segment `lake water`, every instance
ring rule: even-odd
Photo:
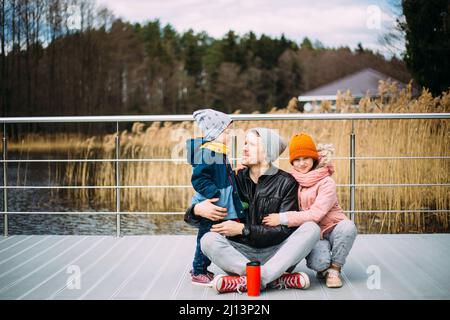
[[[8,219],[9,235],[22,234],[55,234],[66,235],[70,234],[83,235],[116,235],[116,215],[74,214],[67,215],[61,214],[56,215],[52,214],[9,214]],[[8,212],[40,212],[51,211],[56,212],[85,211],[89,212],[102,211],[108,211],[108,208],[102,208],[95,204],[86,208],[77,208],[74,202],[57,194],[56,190],[42,189],[8,189],[7,193],[8,199]],[[133,215],[121,215],[121,235],[188,234],[195,234],[196,230],[184,223],[182,215]],[[27,164],[8,163],[8,185],[58,185],[54,177],[54,168],[47,163],[31,163]],[[3,191],[0,186],[0,209],[3,211]],[[0,215],[0,229],[3,234],[4,216]],[[0,185],[3,185],[3,169],[0,165]],[[14,155],[9,155],[10,159],[14,159]]]
[[[104,208],[98,203],[91,203],[88,207],[78,208],[73,200],[58,194],[57,190],[43,189],[8,189],[8,211],[21,212],[37,212],[32,214],[8,215],[8,227],[10,235],[27,234],[96,235],[116,235],[116,215],[74,214],[67,215],[63,214],[38,214],[44,211],[69,212],[81,211],[85,212],[110,211],[112,208]],[[196,234],[196,229],[191,227],[184,222],[182,215],[154,215],[129,214],[121,216],[121,235],[144,235],[167,234],[179,235],[184,234]],[[20,163],[8,163],[8,185],[59,185],[55,178],[55,164],[50,165],[46,163]],[[427,227],[426,232],[450,232],[431,214],[425,214],[424,223]],[[0,164],[0,211],[3,211],[3,169]],[[374,231],[381,230],[382,219],[374,215],[375,219],[370,220]],[[367,222],[371,216],[367,215],[364,223],[358,223],[358,233],[367,233]],[[49,158],[64,159],[65,155],[32,155],[31,159]],[[0,233],[3,233],[4,216],[0,214]],[[9,160],[19,156],[9,154]]]

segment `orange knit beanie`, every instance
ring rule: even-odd
[[[315,159],[313,160],[318,160],[319,156],[315,144],[313,140],[310,136],[305,133],[301,133],[294,136],[291,140],[289,146],[289,153],[290,163],[292,164],[293,161],[301,157],[309,157]]]

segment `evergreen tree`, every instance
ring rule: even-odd
[[[444,90],[448,90],[450,86],[450,10],[449,0],[422,1],[416,0],[404,0],[402,4],[406,22],[401,26],[406,34],[406,53],[405,60],[414,77],[418,84],[428,87],[436,96]]]

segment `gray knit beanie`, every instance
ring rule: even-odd
[[[205,139],[211,141],[216,139],[228,126],[233,120],[226,114],[212,109],[202,109],[194,112],[193,116],[198,125],[202,131]]]
[[[274,162],[279,156],[283,153],[287,146],[286,142],[276,132],[272,130],[267,128],[263,128],[259,127],[260,128],[254,128],[249,131],[252,132],[256,132],[261,139],[264,150],[266,156],[266,160],[270,163]]]

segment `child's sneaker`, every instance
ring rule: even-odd
[[[214,273],[207,270],[207,273],[206,274],[210,280],[211,282],[213,280],[215,276]]]
[[[279,278],[271,282],[269,285],[270,288],[286,289],[290,288],[301,289],[305,289],[309,288],[310,284],[309,278],[307,274],[302,272],[297,272],[293,273],[286,273],[284,274]]]
[[[213,272],[211,272],[208,270],[207,269],[205,274],[210,280],[211,281],[213,280],[215,276]],[[193,275],[193,271],[191,268],[190,272],[191,278]]]
[[[212,272],[208,271],[207,270],[206,274],[202,274],[194,275],[193,270],[190,270],[191,278],[191,283],[195,285],[204,286],[211,286],[211,282],[213,279],[214,278],[214,274]]]
[[[212,286],[214,290],[218,293],[236,292],[241,293],[247,291],[247,281],[246,276],[235,276],[217,275],[212,282]]]
[[[334,269],[330,268],[327,271],[326,280],[326,284],[328,288],[339,288],[343,286],[342,282],[340,278],[340,272]]]

